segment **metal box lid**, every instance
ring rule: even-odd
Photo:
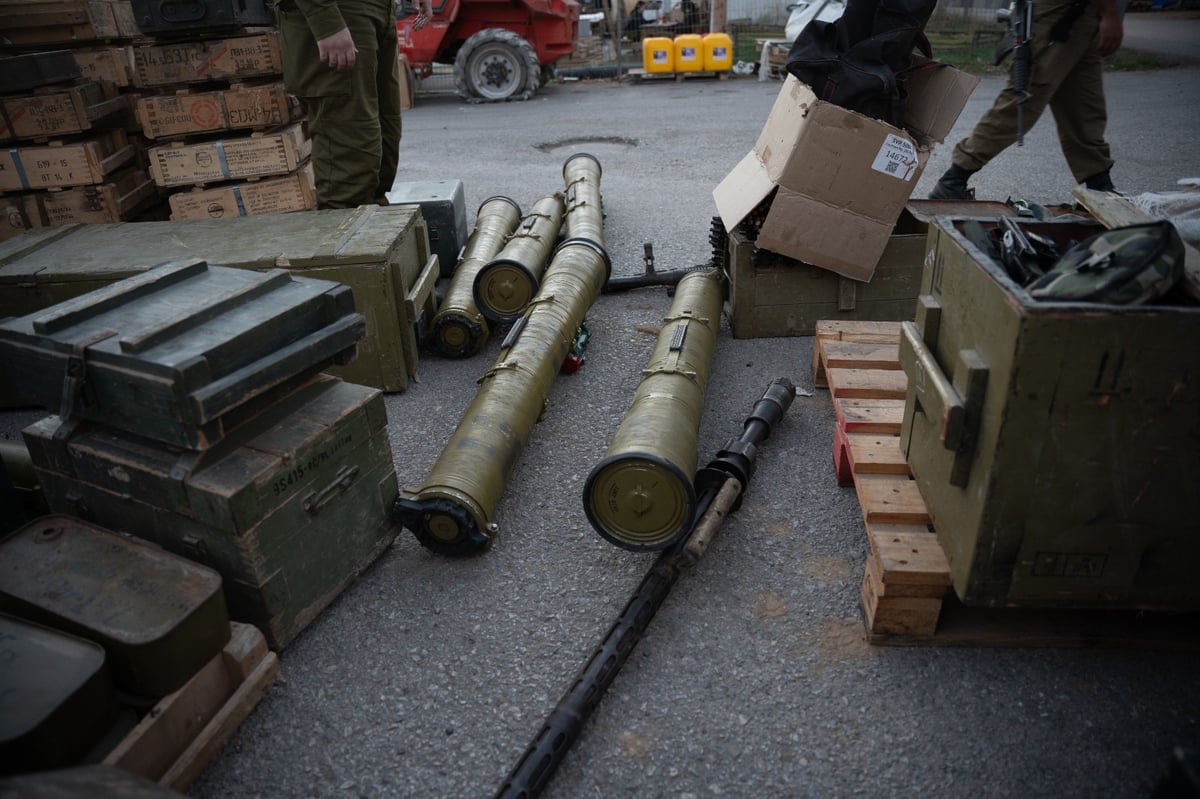
[[[69,516],[53,515],[37,519],[0,541],[0,607],[53,628],[84,637],[103,646],[109,656],[115,680],[122,689],[141,696],[162,696],[180,687],[224,647],[231,633],[219,573],[137,539],[120,535]]]
[[[295,277],[281,268],[262,273],[192,261],[169,262],[136,276],[21,318],[0,322],[0,362],[23,400],[57,410],[63,418],[84,417],[161,441],[198,449],[208,448],[227,432],[221,418],[245,403],[277,390],[292,387],[334,362],[348,362],[365,332],[365,317],[355,312],[351,289],[334,282]]]
[[[106,664],[105,652],[99,644],[0,613],[0,773],[66,766],[93,742],[116,713],[115,694]]]

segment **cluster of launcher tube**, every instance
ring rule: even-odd
[[[497,535],[496,508],[547,401],[551,387],[589,311],[612,274],[603,239],[604,212],[600,189],[601,165],[587,153],[570,156],[563,166],[565,189],[538,201],[526,216],[510,198],[494,197],[484,201],[431,328],[430,347],[448,357],[467,357],[480,351],[493,326],[509,325],[495,361],[479,381],[479,389],[420,489],[403,492],[392,515],[432,551],[453,556],[485,552]],[[663,550],[685,537],[697,518],[697,437],[725,294],[724,273],[716,268],[688,272],[680,281],[635,395],[602,460],[593,468],[584,486],[583,505],[591,525],[608,541],[630,550]]]

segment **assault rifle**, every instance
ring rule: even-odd
[[[1022,147],[1024,135],[1023,108],[1025,102],[1031,97],[1030,86],[1032,67],[1032,40],[1033,0],[1012,0],[1010,7],[997,10],[997,18],[998,22],[1007,22],[1009,27],[1009,36],[999,45],[994,53],[994,64],[998,66],[1011,51],[1014,59],[1011,73],[1013,88],[1017,101],[1017,134],[1016,143]]]

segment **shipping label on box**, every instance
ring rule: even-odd
[[[714,198],[725,227],[731,230],[765,200],[770,205],[756,241],[758,246],[861,281],[870,280],[894,225],[915,186],[934,143],[947,134],[978,80],[950,67],[924,70],[922,81],[910,88],[910,95],[919,89],[935,99],[914,98],[912,105],[917,112],[906,117],[906,131],[818,99],[809,87],[789,74],[752,151],[746,155],[714,190]]]
[[[139,98],[137,102],[137,117],[145,135],[150,138],[163,138],[223,130],[265,128],[282,125],[298,117],[299,109],[287,96],[282,81],[259,86],[235,85],[228,89],[207,92],[187,93]]]
[[[316,207],[316,197],[311,164],[307,162],[301,169],[291,175],[199,190],[172,194],[169,199],[173,220],[225,218],[274,214],[311,210]]]
[[[153,147],[148,151],[151,173],[157,186],[167,187],[211,183],[228,180],[286,174],[295,171],[311,152],[311,140],[307,137],[303,124],[298,122],[280,130],[233,138],[226,137],[219,140],[186,144],[178,143]]]
[[[146,87],[282,74],[279,37],[275,30],[255,34],[212,40],[188,41],[132,47],[133,81],[135,86]]]

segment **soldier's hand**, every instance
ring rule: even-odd
[[[431,0],[418,0],[417,5],[417,13],[412,24],[412,29],[417,30],[421,29],[430,22],[432,17]]]
[[[1098,54],[1102,57],[1106,57],[1116,52],[1120,47],[1123,37],[1123,23],[1119,13],[1101,15],[1097,46]]]
[[[355,63],[357,51],[348,28],[344,28],[338,32],[317,41],[320,60],[335,70],[344,71],[352,69]]]

